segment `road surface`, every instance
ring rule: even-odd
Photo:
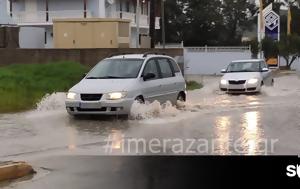
[[[29,161],[38,170],[38,174],[29,182],[16,183],[9,187],[20,188],[41,188],[46,182],[55,183],[51,188],[80,188],[80,178],[78,181],[78,174],[91,173],[101,166],[105,170],[118,169],[118,161],[109,161],[104,156],[111,155],[257,155],[300,155],[300,80],[298,74],[282,74],[276,77],[274,87],[264,87],[262,93],[258,95],[228,95],[218,90],[218,77],[195,77],[191,79],[203,81],[205,88],[189,92],[188,101],[178,109],[168,104],[162,105],[155,103],[144,105],[135,105],[130,121],[113,117],[87,118],[76,120],[69,117],[64,109],[64,102],[65,94],[59,93],[48,96],[39,103],[37,109],[29,112],[14,114],[0,115],[0,161],[13,160]],[[89,177],[86,181],[90,182],[90,188],[102,182],[106,188],[113,188],[118,185],[107,178],[114,172],[110,172],[101,180],[95,180],[101,173],[97,172],[94,177]],[[100,155],[103,162],[95,157]],[[77,168],[76,165],[85,166]],[[73,185],[68,185],[71,181]],[[133,165],[132,161],[129,165]]]

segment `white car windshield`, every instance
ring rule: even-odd
[[[231,63],[228,67],[227,72],[260,72],[260,62],[233,62],[235,63]]]
[[[144,61],[143,59],[106,59],[108,60],[104,60],[97,64],[87,76],[86,79],[113,79],[132,78],[137,78],[138,75],[142,65]]]

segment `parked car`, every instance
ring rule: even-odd
[[[220,72],[224,74],[220,81],[219,85],[221,90],[230,93],[251,93],[260,92],[263,85],[273,85],[274,83],[272,72],[268,67],[268,66],[264,60],[256,59],[251,60],[239,60],[231,62],[227,68]]]
[[[132,104],[136,101],[143,103],[147,101],[151,102],[156,100],[162,103],[169,101],[175,104],[179,101],[186,101],[186,84],[180,69],[175,60],[169,56],[153,54],[137,54],[135,55],[123,55],[107,58],[100,62],[76,85],[69,90],[65,104],[68,113],[72,115],[87,114],[121,115],[128,115],[130,112]]]

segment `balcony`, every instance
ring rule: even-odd
[[[15,22],[16,23],[20,25],[49,25],[53,23],[52,20],[58,18],[84,18],[84,15],[85,11],[83,10],[66,10],[62,11],[48,11],[26,12],[27,11],[19,12],[14,12],[12,13],[13,17],[12,17]],[[110,13],[107,17],[112,18],[118,18],[131,20],[131,25],[132,27],[136,27],[136,15],[135,13],[120,11],[115,11]],[[149,28],[149,17],[150,16],[141,14],[140,17],[140,27],[143,28]],[[160,29],[160,17],[156,17],[155,26],[156,29]],[[93,17],[90,11],[86,11],[86,18],[91,18]]]
[[[52,20],[58,18],[84,18],[85,11],[81,10],[65,10],[63,11],[47,11],[27,12],[13,12],[12,17],[15,22],[20,25],[31,25],[48,24],[52,24]],[[88,18],[92,17],[91,14],[91,13],[92,12],[86,11],[86,17]]]
[[[132,27],[136,27],[137,26],[136,19],[136,15],[137,14],[128,12],[120,11],[115,11],[109,15],[109,17],[114,18],[118,18],[131,20],[131,25]],[[149,24],[150,20],[148,15],[145,15],[141,14],[140,17],[140,21],[139,23],[141,28],[149,28]],[[160,29],[160,17],[156,17],[155,26],[156,29]]]

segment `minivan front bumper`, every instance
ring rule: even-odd
[[[72,115],[129,115],[130,113],[131,107],[134,101],[134,99],[123,99],[119,100],[108,100],[92,101],[72,100],[66,100],[65,104],[66,106],[67,112]]]

